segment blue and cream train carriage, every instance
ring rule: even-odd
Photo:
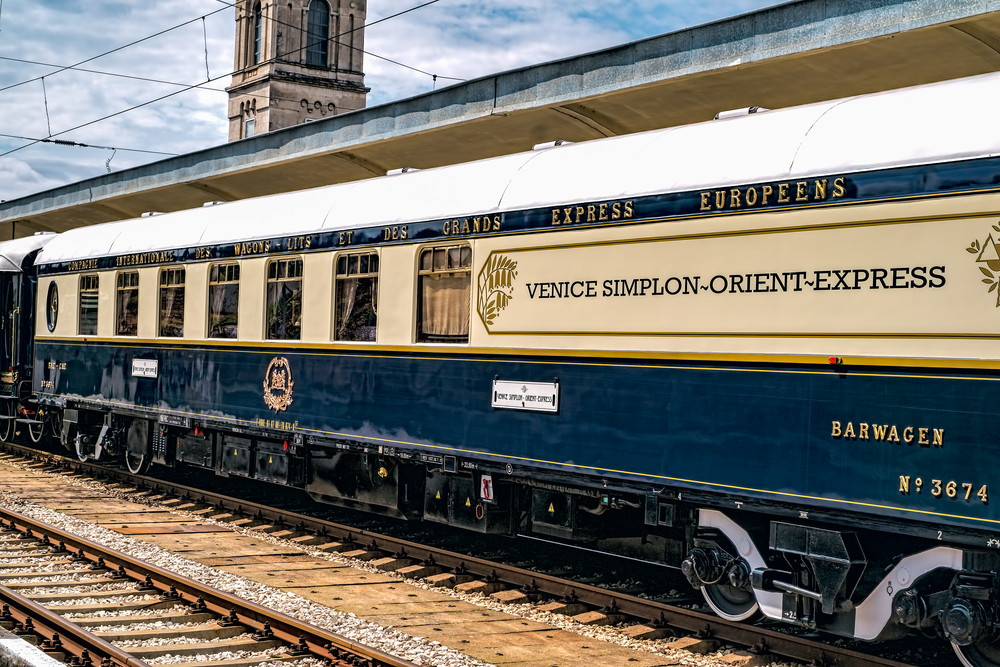
[[[131,470],[186,464],[302,489],[326,502],[501,534],[530,534],[679,566],[717,613],[736,620],[764,616],[864,640],[939,628],[969,666],[1000,665],[1000,587],[1000,287],[1000,76],[987,76],[795,108],[734,115],[705,123],[573,145],[547,145],[523,154],[84,228],[32,241],[42,249],[2,275],[29,310],[37,279],[33,351],[27,334],[7,373],[4,438],[22,429],[35,439],[47,428],[82,458],[124,459]]]

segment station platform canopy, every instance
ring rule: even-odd
[[[566,59],[495,74],[408,99],[380,105],[133,168],[0,203],[0,239],[141,216],[142,212],[193,209],[208,201],[228,201],[374,177],[401,167],[426,168],[519,152],[550,140],[581,141],[710,120],[720,111],[756,106],[773,109],[997,71],[1000,67],[1000,2],[977,0],[799,0],[720,21]]]

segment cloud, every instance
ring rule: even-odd
[[[470,79],[591,51],[752,10],[771,3],[760,0],[661,0],[638,3],[631,0],[506,0],[502,2],[443,0],[437,3],[371,27],[365,34],[365,50],[441,77]],[[188,25],[80,66],[84,68],[189,85],[206,81],[206,36],[210,76],[226,75],[233,67],[234,13],[215,0],[173,0],[167,3],[128,1],[40,0],[7,4],[0,19],[0,56],[63,65],[71,64],[193,19]],[[0,90],[0,134],[37,138],[59,133],[178,90],[180,86],[78,71],[58,72],[52,67],[0,60],[0,89],[44,75],[44,87],[40,80]],[[62,135],[58,138],[89,144],[183,154],[226,142],[228,132],[226,78],[218,81]],[[47,188],[104,174],[112,151],[39,144],[2,158],[4,178],[0,182],[0,199],[11,199]],[[367,55],[364,62],[369,106],[420,94],[453,83]],[[420,4],[420,0],[370,0],[368,23]],[[160,155],[117,151],[110,165],[115,170],[162,159]],[[0,154],[25,144],[25,140],[0,137]],[[221,9],[203,21],[198,18]]]

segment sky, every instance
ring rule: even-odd
[[[226,87],[233,67],[235,13],[230,0],[116,0],[0,0],[0,200],[9,200],[108,173],[225,143],[228,132]],[[372,26],[365,34],[365,84],[370,87],[369,107],[420,94],[455,82],[444,78],[468,79],[584,53],[741,14],[775,4],[775,0],[442,0]],[[368,23],[423,4],[427,0],[368,0]],[[23,148],[29,141],[48,138],[87,144],[83,147],[42,142]],[[440,77],[435,84],[432,77],[383,59],[384,57]]]

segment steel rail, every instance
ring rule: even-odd
[[[125,471],[57,455],[45,454],[18,444],[0,444],[0,449],[74,469],[93,472],[99,476],[143,487],[151,491],[168,493],[206,505],[287,526],[375,550],[479,577],[500,581],[514,587],[559,598],[566,598],[598,608],[643,619],[659,627],[671,627],[696,634],[699,638],[719,640],[749,647],[758,652],[765,652],[828,667],[909,667],[908,663],[901,662],[754,626],[666,604],[567,580],[552,576],[375,533],[328,521],[233,498],[209,491],[151,477],[134,475]]]
[[[5,508],[0,508],[0,520],[6,520],[12,528],[30,530],[82,552],[87,559],[95,563],[102,559],[105,566],[114,569],[122,568],[129,577],[142,581],[149,577],[150,582],[157,591],[168,596],[178,595],[177,601],[215,613],[260,632],[269,627],[274,637],[294,646],[299,646],[322,658],[327,658],[335,664],[350,665],[350,657],[358,656],[385,667],[417,667],[414,663],[391,655],[343,636],[298,620],[288,615],[242,599],[152,564],[147,563],[105,546]]]
[[[101,661],[106,658],[120,667],[149,667],[147,663],[67,620],[58,614],[4,586],[0,585],[0,597],[10,614],[11,619],[24,626],[33,626],[33,631],[25,633],[47,638],[51,648],[41,647],[46,652],[58,650],[75,656],[81,660],[97,657]],[[54,645],[53,639],[57,634],[59,641],[58,648]],[[0,621],[9,619],[0,618]]]

